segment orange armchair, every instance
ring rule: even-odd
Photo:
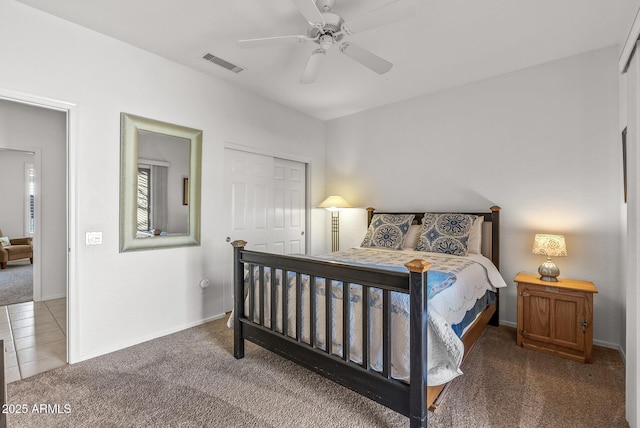
[[[18,238],[10,239],[10,245],[0,243],[0,268],[5,270],[8,261],[18,260],[28,258],[30,259],[31,264],[33,264],[33,253],[32,238],[28,237],[26,238]],[[4,237],[2,230],[0,230],[0,237]]]

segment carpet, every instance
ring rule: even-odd
[[[9,427],[274,427],[408,427],[408,419],[251,343],[247,343],[245,359],[235,360],[232,355],[233,335],[222,319],[89,360],[60,368],[9,384],[7,388],[9,405],[23,406],[27,413],[7,414]],[[489,327],[483,334],[463,367],[465,374],[453,383],[440,407],[429,415],[429,427],[625,427],[624,414],[624,367],[618,352],[596,346],[593,365],[580,364],[516,347],[514,329]]]
[[[441,427],[571,427],[582,428],[603,427],[612,428],[629,426],[625,418],[625,366],[618,350],[597,346],[593,348],[593,364],[583,364],[559,357],[525,349],[516,345],[516,329],[503,326],[499,328],[488,327],[461,368],[465,374],[455,380],[441,405],[429,419],[430,426]],[[461,411],[457,409],[468,409],[473,411]]]
[[[28,259],[23,261],[9,262],[6,269],[0,269],[0,306],[4,306],[33,300],[33,267]]]

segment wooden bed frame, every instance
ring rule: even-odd
[[[420,258],[405,264],[409,273],[403,273],[326,261],[245,250],[246,241],[234,241],[234,358],[244,358],[244,340],[248,340],[299,364],[375,401],[409,417],[411,427],[426,427],[428,410],[438,404],[438,398],[447,385],[426,387],[427,368],[426,326],[427,312],[427,277],[430,263]],[[382,289],[382,372],[370,369],[369,352],[369,323],[363,322],[363,362],[352,362],[347,351],[341,356],[332,354],[332,326],[330,317],[326,316],[326,349],[317,348],[315,326],[317,317],[315,299],[310,298],[310,345],[302,340],[301,327],[303,323],[301,310],[296,310],[296,338],[287,335],[288,303],[287,293],[282,293],[280,321],[276,305],[276,275],[272,273],[270,283],[265,283],[263,272],[265,268],[280,271],[283,279],[295,273],[296,281],[296,302],[300,302],[302,293],[302,275],[309,275],[310,296],[315,296],[315,278],[324,278],[328,287],[332,281],[342,281],[345,290],[349,290],[348,284],[360,284],[363,288],[362,319],[369,319],[368,288]],[[391,378],[391,312],[390,295],[392,291],[410,294],[410,379],[408,383]],[[462,337],[465,358],[487,324],[498,325],[498,293],[495,302],[485,309]],[[485,254],[499,269],[499,207],[493,206],[490,212],[466,213],[484,217],[484,222],[491,228],[489,254]],[[253,315],[257,298],[259,317],[258,323],[244,315],[245,277],[245,264],[250,264],[249,281],[254,285],[254,267],[259,268],[258,296],[254,295],[254,287],[248,287],[249,313]],[[350,311],[349,298],[343,298],[343,349],[349,350]],[[264,313],[265,286],[271,288],[271,314]],[[331,293],[326,293],[325,315],[333,310]],[[375,210],[368,208],[368,221],[369,225]],[[420,222],[424,213],[417,213],[414,222]],[[279,320],[282,325],[282,332],[276,330]],[[265,326],[265,317],[269,317],[269,326]],[[483,242],[488,237],[484,229]]]

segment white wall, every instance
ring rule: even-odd
[[[0,147],[5,147],[35,152],[31,157],[36,166],[36,215],[36,231],[34,237],[34,297],[47,300],[66,296],[67,259],[66,180],[65,170],[66,164],[66,113],[37,107],[31,105],[0,100]],[[24,201],[18,207],[21,217],[19,229],[10,231],[1,226],[6,234],[24,233]],[[24,163],[14,180],[14,185],[20,189],[22,199],[24,195]],[[45,276],[47,281],[41,281],[41,276]],[[40,294],[36,289],[41,283]],[[5,183],[2,193],[7,188]],[[3,151],[0,156],[5,156]]]
[[[0,228],[5,236],[12,238],[19,238],[29,236],[25,234],[25,202],[26,194],[25,171],[25,164],[29,163],[34,164],[34,154],[26,151],[10,150],[0,150],[0,183],[3,183],[2,190],[0,197]],[[6,122],[2,113],[2,101],[0,101],[0,119],[3,123],[0,127],[4,129]],[[5,140],[4,135],[0,135],[0,147],[6,147],[8,142]]]
[[[72,146],[71,183],[74,190],[72,213],[77,222],[71,226],[78,242],[71,242],[71,256],[76,263],[69,295],[69,325],[70,361],[78,361],[181,329],[219,315],[231,307],[231,290],[224,290],[220,285],[227,268],[222,262],[232,247],[224,241],[228,231],[218,221],[220,211],[228,208],[223,205],[223,143],[230,142],[311,159],[311,200],[319,200],[324,194],[324,123],[162,58],[9,0],[0,1],[0,47],[0,86],[15,91],[77,103],[76,117],[71,119],[78,140]],[[203,130],[202,207],[202,246],[124,253],[118,253],[120,112],[125,112]],[[322,222],[310,230],[311,249],[324,247],[324,231]],[[103,231],[103,245],[84,246],[84,234],[90,231]],[[197,284],[205,277],[211,278],[212,286],[203,291]]]
[[[501,271],[510,288],[501,294],[500,318],[503,323],[516,325],[516,296],[513,279],[519,271],[535,272],[544,258],[530,254],[534,234],[540,232],[562,233],[566,236],[569,257],[556,259],[562,276],[593,281],[599,290],[595,298],[594,338],[598,343],[614,347],[622,343],[624,296],[621,269],[622,166],[620,136],[618,128],[618,101],[617,46],[530,68],[457,88],[333,120],[327,123],[327,194],[340,194],[357,206],[404,210],[488,210],[491,205],[501,205]],[[364,211],[350,210],[341,215],[341,247],[358,244],[365,233]]]

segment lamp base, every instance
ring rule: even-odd
[[[550,259],[546,259],[548,260],[542,263],[538,269],[538,273],[541,275],[540,280],[551,282],[558,282],[557,278],[560,273],[559,269]]]

